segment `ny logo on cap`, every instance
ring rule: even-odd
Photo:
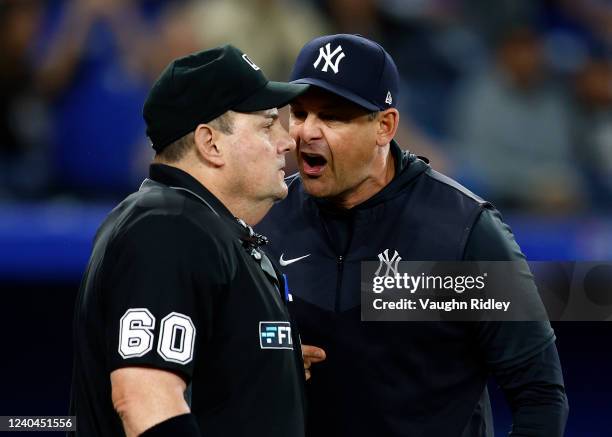
[[[338,73],[339,63],[345,56],[341,46],[337,46],[335,50],[331,53],[330,43],[328,43],[323,47],[319,47],[319,55],[317,59],[313,65],[315,70],[323,59],[326,61],[321,70],[323,72],[327,72],[328,67],[331,67],[335,75]],[[335,62],[332,63],[333,58],[337,55]]]
[[[260,70],[260,69],[246,54],[242,54],[242,59],[246,62],[256,71]]]

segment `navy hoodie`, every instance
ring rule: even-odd
[[[256,229],[271,239],[267,252],[280,264],[293,300],[288,306],[300,329],[303,344],[317,345],[327,351],[327,360],[312,367],[312,378],[307,384],[309,407],[307,430],[309,436],[342,436],[487,437],[495,435],[486,384],[492,374],[504,391],[513,411],[513,435],[562,436],[567,416],[567,404],[554,333],[548,322],[362,322],[360,306],[360,266],[362,261],[378,261],[378,253],[397,251],[404,261],[451,260],[525,260],[510,230],[494,207],[449,178],[433,170],[426,161],[400,149],[393,141],[390,148],[396,164],[396,175],[388,185],[373,197],[349,210],[339,209],[325,199],[316,199],[306,193],[298,174],[288,178],[289,196],[276,205]],[[525,274],[531,274],[525,261]]]

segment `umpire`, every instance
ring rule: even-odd
[[[323,347],[328,359],[314,368],[316,376],[308,385],[309,411],[307,430],[309,436],[345,436],[492,437],[494,432],[486,385],[489,375],[493,375],[509,401],[513,415],[512,436],[561,437],[567,417],[567,402],[554,333],[549,323],[389,323],[360,321],[360,261],[396,258],[410,261],[511,260],[521,264],[523,277],[530,277],[529,267],[508,226],[502,222],[500,214],[489,204],[449,178],[433,170],[426,161],[400,149],[394,139],[398,124],[398,73],[393,60],[380,45],[357,35],[331,35],[317,38],[306,44],[297,58],[292,75],[294,83],[312,84],[310,89],[291,103],[290,133],[296,141],[299,174],[289,178],[289,195],[268,214],[258,228],[270,235],[273,252],[285,272],[293,299],[290,308],[300,327],[303,343]]]
[[[77,416],[77,436],[97,437],[134,436],[267,436],[288,437],[304,435],[303,365],[298,337],[290,322],[284,299],[284,284],[260,246],[267,240],[249,227],[259,221],[276,201],[288,194],[284,178],[285,154],[296,146],[278,120],[278,107],[284,106],[309,86],[269,82],[256,64],[234,46],[224,46],[177,59],[166,68],[150,91],[143,110],[148,134],[156,153],[149,175],[138,191],[119,203],[100,227],[76,303],[74,327],[74,366],[70,413]]]

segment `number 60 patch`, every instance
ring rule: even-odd
[[[196,331],[195,327],[190,317],[176,312],[171,312],[161,320],[157,351],[164,360],[181,364],[188,364],[193,358],[193,354]],[[135,308],[127,310],[120,320],[119,345],[119,354],[125,359],[145,356],[153,347],[154,337],[153,331],[156,323],[155,318],[147,308]]]

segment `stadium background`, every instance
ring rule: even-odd
[[[612,3],[608,0],[206,0],[0,0],[0,239],[1,339],[0,415],[62,415],[67,411],[71,366],[71,327],[73,302],[95,230],[115,202],[139,186],[151,157],[140,112],[148,87],[171,58],[230,41],[247,52],[271,79],[286,80],[298,49],[310,38],[323,33],[356,32],[381,42],[396,59],[402,79],[400,145],[431,159],[434,168],[453,176],[500,208],[529,260],[612,260]],[[573,437],[612,436],[612,325],[608,323],[555,323],[570,404],[567,435]],[[511,417],[499,389],[491,383],[498,436],[507,434]]]

